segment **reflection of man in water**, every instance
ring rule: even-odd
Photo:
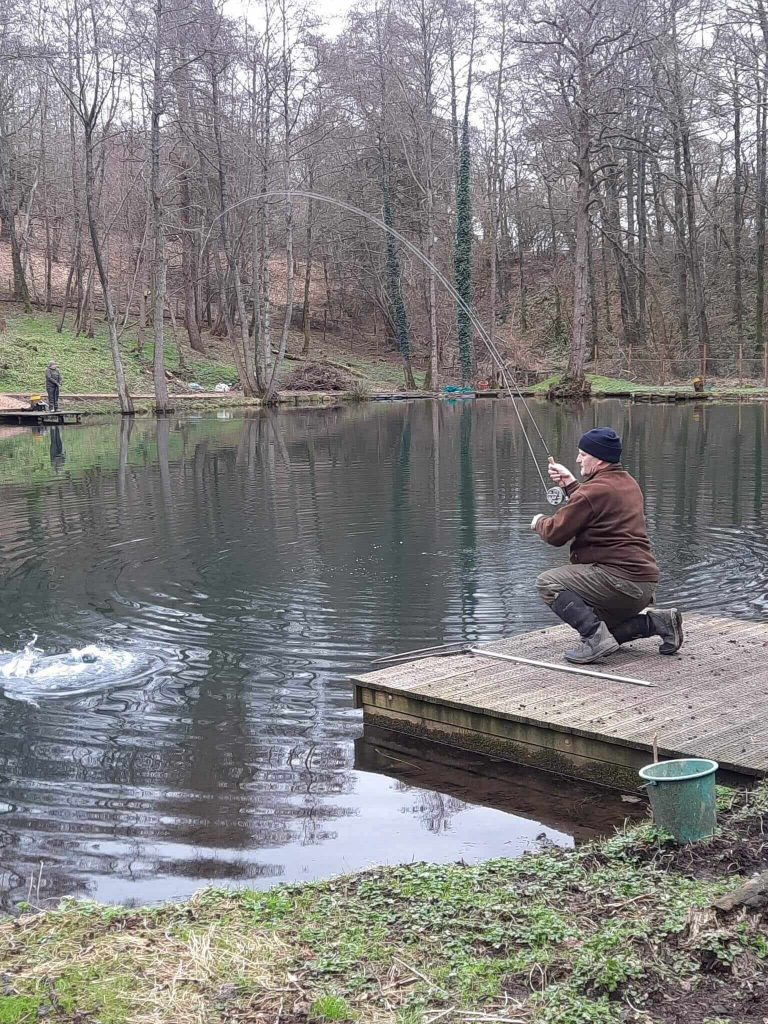
[[[65,461],[65,454],[59,426],[55,426],[50,429],[50,457],[51,465],[56,472],[60,471]]]
[[[49,410],[54,411],[58,411],[58,406],[61,381],[61,377],[60,372],[55,362],[51,361],[47,366],[45,376]]]

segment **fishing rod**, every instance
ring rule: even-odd
[[[510,398],[514,398],[509,376],[498,348],[471,307],[463,299],[454,286],[431,260],[413,243],[390,225],[379,218],[344,201],[303,189],[272,189],[264,192],[239,200],[217,215],[211,222],[200,247],[201,257],[215,224],[230,212],[245,204],[272,198],[285,198],[296,197],[321,202],[361,217],[394,237],[414,256],[434,274],[465,314],[485,345],[501,376],[502,381]],[[549,504],[558,506],[566,499],[565,493],[560,487],[552,486],[544,477],[517,403],[512,403],[525,441],[534,463]],[[550,463],[555,461],[526,400],[513,375],[512,382],[519,399],[522,403]]]

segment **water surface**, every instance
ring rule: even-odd
[[[525,776],[490,787],[388,762],[377,746],[358,742],[362,726],[346,679],[376,656],[450,640],[486,641],[554,622],[532,593],[534,576],[567,556],[542,544],[528,529],[532,515],[548,507],[510,402],[486,400],[475,403],[373,403],[341,409],[106,422],[44,432],[0,427],[0,575],[0,779],[0,902],[37,898],[80,892],[105,900],[145,901],[184,896],[209,880],[259,886],[328,875],[376,863],[514,855],[543,841],[567,844],[592,828],[591,799],[563,788],[559,808]],[[573,409],[536,402],[534,412],[556,455],[572,466],[579,433],[598,423],[612,425],[625,437],[626,463],[645,489],[649,530],[663,573],[659,601],[754,618],[768,612],[768,550],[762,453],[768,450],[768,405],[636,406],[613,401]],[[84,688],[82,673],[69,694],[53,659],[94,646],[120,655]],[[52,686],[39,679],[3,680],[2,667],[34,638]]]

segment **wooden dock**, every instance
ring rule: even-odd
[[[688,614],[685,618],[686,643],[676,656],[659,656],[657,639],[636,641],[588,669],[650,682],[651,688],[462,653],[428,658],[353,677],[356,706],[363,709],[365,724],[484,753],[617,788],[638,787],[637,769],[653,760],[654,742],[662,759],[697,755],[715,759],[721,765],[720,779],[740,783],[768,774],[768,623]],[[483,646],[484,650],[562,665],[562,651],[573,645],[575,634],[568,626],[554,626]]]
[[[0,422],[11,423],[18,425],[54,425],[59,426],[77,424],[81,422],[82,413],[77,411],[44,411],[0,410]]]

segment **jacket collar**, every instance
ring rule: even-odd
[[[595,479],[599,476],[605,473],[619,471],[624,471],[624,468],[620,462],[614,464],[610,464],[597,470],[582,482],[586,483]]]

